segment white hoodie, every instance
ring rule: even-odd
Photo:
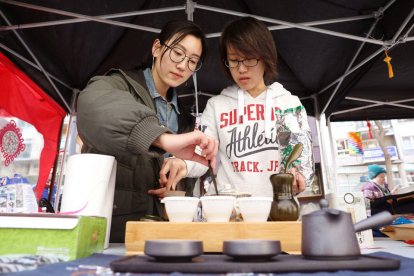
[[[289,92],[280,84],[275,82],[265,91],[254,99],[248,92],[243,90],[236,85],[228,87],[222,91],[220,95],[214,97],[209,100],[201,118],[199,129],[203,132],[219,140],[219,151],[220,163],[217,176],[218,190],[222,189],[226,183],[230,183],[239,192],[251,192],[255,196],[273,197],[273,189],[269,179],[271,175],[279,172],[281,160],[279,142],[277,135],[278,123],[276,125],[278,113],[282,113],[286,110],[300,110],[301,115],[301,122],[287,128],[301,128],[296,131],[309,130],[305,111],[298,98]],[[188,172],[187,177],[200,177],[207,171],[208,167],[192,161],[186,161]],[[238,116],[243,109],[243,117]]]

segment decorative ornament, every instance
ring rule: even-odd
[[[395,77],[394,76],[392,68],[390,61],[391,61],[391,57],[388,56],[388,53],[386,48],[385,50],[386,58],[384,59],[384,63],[385,61],[388,65],[389,73],[389,78]]]
[[[369,139],[372,139],[371,125],[367,117],[367,123],[369,135]]]
[[[7,124],[4,128],[0,130],[0,148],[4,158],[5,158],[5,166],[7,166],[22,152],[26,149],[26,145],[23,144],[24,140],[21,133],[14,120],[11,120],[9,124]]]
[[[359,132],[348,132],[348,144],[349,154],[363,154],[362,140],[361,135]]]

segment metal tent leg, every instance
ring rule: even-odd
[[[4,45],[0,43],[0,47],[14,55],[27,63],[40,71],[42,71],[41,68],[32,62],[28,60],[22,56]],[[74,89],[56,77],[46,71],[44,71],[48,76],[61,84],[69,89],[73,90],[71,89]]]
[[[196,4],[196,8],[217,12],[227,14],[239,16],[250,16],[262,21],[285,25],[300,29],[302,29],[335,36],[345,38],[361,41],[367,42],[380,45],[384,45],[384,42],[382,41],[375,40],[352,35],[336,32],[322,29],[303,25],[270,18],[255,15],[244,13],[227,10],[203,5]],[[1,0],[1,2],[5,0]]]
[[[195,4],[192,0],[186,0],[186,2],[185,9],[187,14],[187,18],[189,21],[193,21],[194,20],[193,16],[194,12]],[[194,72],[193,75],[193,79],[195,91],[194,92],[195,98],[196,116],[197,117],[199,117],[198,98],[198,94],[197,79],[196,72]]]
[[[156,33],[160,33],[161,30],[159,29],[148,27],[133,24],[121,22],[113,20],[106,19],[102,19],[98,17],[89,16],[81,14],[54,9],[44,7],[25,3],[14,1],[4,0],[0,0],[0,2],[37,10],[64,15],[66,16],[80,18],[85,19],[90,21],[94,21],[102,23],[108,24],[135,29],[147,31]]]
[[[377,103],[383,105],[387,105],[399,107],[410,109],[414,109],[414,107],[412,106],[410,106],[398,104],[391,102],[385,102],[373,100],[364,99],[352,97],[346,97],[345,99],[357,101],[373,103]],[[414,99],[411,99],[411,101],[414,101]]]
[[[75,19],[71,19],[51,21],[34,23],[15,25],[10,26],[6,27],[0,27],[0,31],[5,31],[17,29],[36,28],[36,27],[53,26],[58,25],[75,23],[86,22],[91,21],[86,19],[77,18]],[[152,9],[140,11],[127,12],[123,13],[112,14],[99,16],[95,16],[93,17],[104,19],[118,18],[132,16],[147,14],[151,14],[161,12],[167,12],[171,11],[184,10],[184,6],[177,6],[173,7],[156,9]]]
[[[342,18],[325,20],[317,21],[299,23],[302,25],[307,26],[312,26],[328,24],[344,22],[367,19],[373,18],[376,16],[373,14],[369,15],[366,15],[351,17]],[[267,28],[271,31],[275,30],[290,29],[294,27],[283,25],[278,25],[276,26],[271,26]],[[207,38],[219,37],[221,36],[221,32],[216,32],[218,33],[211,33],[206,35]]]
[[[328,101],[325,105],[321,113],[322,115],[325,112],[333,98],[339,89],[344,79],[343,77],[338,83],[334,91],[331,95]],[[348,67],[346,70],[345,74],[348,73],[348,72],[352,66],[359,55],[365,44],[365,42],[362,42],[356,53],[353,58]],[[367,37],[369,37],[372,33],[376,26],[379,21],[379,20],[378,16],[375,21],[372,25],[369,31],[366,36]]]
[[[363,109],[371,108],[379,106],[384,105],[384,103],[380,103],[378,104],[368,105],[366,106],[355,108],[333,112],[332,115],[335,115],[344,113],[348,112],[355,111]],[[414,101],[414,99],[406,99],[402,100],[390,102],[387,102],[387,104],[398,103]]]
[[[18,38],[25,48],[27,50],[34,60],[49,82],[52,86],[69,111],[70,113],[71,111],[71,110],[69,106],[63,97],[58,89],[45,71],[44,69],[36,57],[16,30],[13,30],[14,33]],[[0,14],[5,21],[8,25],[11,25],[10,21],[7,18],[0,9]]]
[[[333,166],[334,179],[334,191],[337,192],[338,190],[337,170],[336,153],[333,141],[332,130],[330,121],[330,117],[328,117],[327,121],[329,133],[330,142],[331,150],[331,154]]]

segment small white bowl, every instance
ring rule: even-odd
[[[239,198],[237,200],[239,204],[240,211],[244,221],[249,222],[266,222],[268,218],[270,212],[273,199],[269,197],[245,197]]]
[[[175,196],[173,197],[165,197],[161,202],[165,204],[165,208],[170,222],[192,222],[194,218],[197,208],[199,202],[199,198],[193,197],[185,197]]]
[[[234,202],[236,201],[236,197],[232,196],[205,196],[201,198],[203,212],[208,222],[229,222],[233,210]]]

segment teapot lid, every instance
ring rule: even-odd
[[[338,215],[345,212],[339,210],[333,209],[328,209],[329,205],[329,201],[326,199],[321,199],[319,202],[321,209],[322,210],[315,211],[306,215],[307,216],[317,216],[324,215],[327,213]]]

